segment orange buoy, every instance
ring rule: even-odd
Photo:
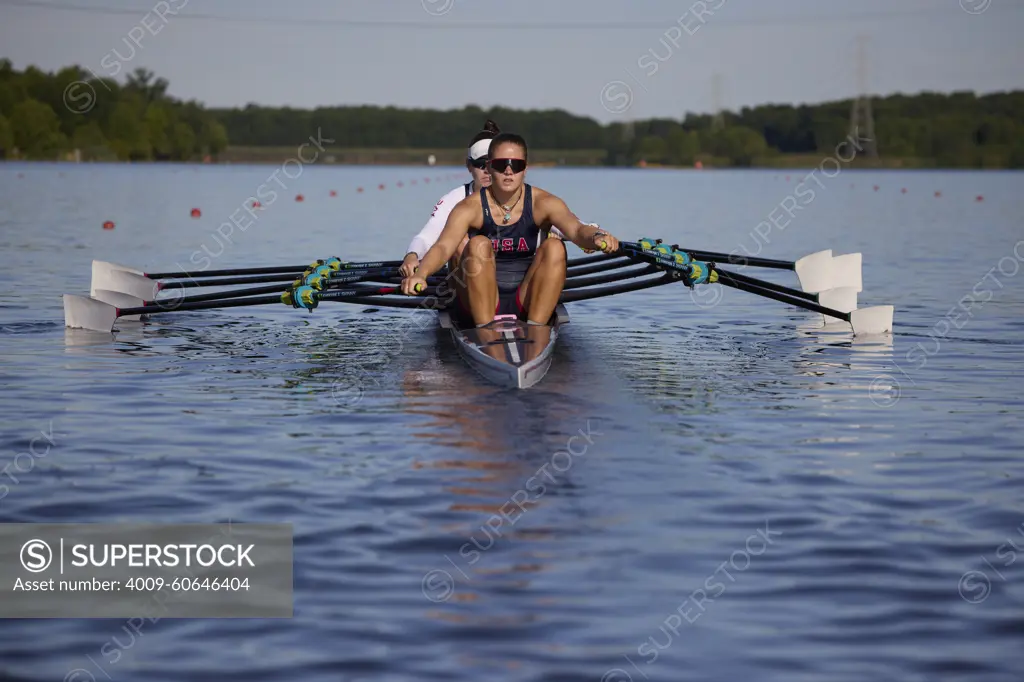
[[[874,185],[873,188],[873,190],[877,192],[880,189],[878,185]]]
[[[362,187],[357,187],[357,193],[362,193],[364,191]]]
[[[700,170],[698,169],[703,169],[703,164],[701,160],[697,160],[694,164],[694,168]]]
[[[902,194],[906,194],[907,193],[907,189],[905,188],[901,188],[901,192]]]
[[[400,181],[397,182],[397,187],[401,188],[402,186],[403,188],[403,183]]]
[[[984,201],[984,197],[981,195],[977,195],[975,200],[976,202],[980,202]]]
[[[427,183],[431,182],[430,181],[430,178],[424,178],[424,182]]]
[[[295,200],[296,202],[300,202],[304,201],[304,197],[302,194],[298,194],[297,196],[296,194]]]
[[[201,212],[199,208],[193,208],[191,211],[191,217],[193,218],[197,218],[201,217]]]
[[[107,230],[111,230],[115,228],[115,224],[113,221],[107,220],[102,225],[103,229]]]
[[[330,190],[329,195],[332,197],[336,197],[337,195],[337,194],[336,190],[332,190],[334,189]]]
[[[937,198],[942,196],[942,192],[940,191],[935,191],[933,195]]]
[[[379,186],[379,190],[383,190],[385,189],[385,185],[384,184],[380,184]]]
[[[261,208],[261,203],[257,200],[253,200],[253,201],[251,205],[252,208]]]

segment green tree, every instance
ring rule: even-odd
[[[669,133],[666,140],[668,151],[669,163],[687,166],[693,165],[700,153],[700,143],[698,134],[694,131],[688,131],[680,128]]]
[[[767,145],[762,135],[756,131],[742,126],[733,126],[706,134],[707,145],[702,144],[702,150],[706,150],[717,156],[728,158],[735,166],[750,166],[755,158],[765,155],[768,149]]]
[[[15,105],[20,101],[26,99],[26,95],[15,83],[0,81],[0,114],[7,116],[12,115]]]
[[[84,158],[90,160],[109,160],[116,157],[97,121],[91,121],[77,128],[72,139],[72,145],[81,152]]]
[[[217,121],[211,119],[205,120],[199,133],[199,145],[205,152],[215,156],[221,152],[227,147],[228,141],[227,133],[224,127]],[[304,139],[300,137],[297,139]]]
[[[661,137],[653,135],[647,135],[640,139],[634,154],[634,161],[638,161],[642,160],[651,163],[665,163],[667,160],[667,153],[668,149],[665,139]]]
[[[144,119],[146,134],[152,153],[156,159],[167,159],[171,157],[173,150],[169,133],[172,127],[168,112],[161,104],[152,103],[147,107]]]
[[[152,150],[142,118],[140,103],[132,99],[124,99],[118,103],[111,115],[106,127],[106,135],[111,147],[119,159],[136,161],[151,159]]]
[[[177,122],[173,126],[170,138],[173,159],[184,161],[190,159],[196,154],[196,136],[191,127],[182,122]]]
[[[11,154],[14,144],[14,140],[12,130],[7,118],[0,114],[0,158],[5,158]]]
[[[60,131],[60,121],[53,109],[47,105],[34,99],[20,101],[14,108],[10,123],[13,133],[13,143],[25,157],[36,159],[54,159],[66,145],[67,141],[65,137]]]

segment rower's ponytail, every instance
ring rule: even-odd
[[[491,119],[487,119],[481,132],[477,133],[470,142],[470,146],[481,140],[490,140],[501,132],[497,124]]]

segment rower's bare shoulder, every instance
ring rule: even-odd
[[[564,201],[557,196],[545,190],[533,187],[533,201],[535,214],[546,216],[551,212],[566,207]]]
[[[452,210],[452,215],[458,215],[460,218],[469,220],[472,226],[482,222],[483,213],[479,196],[475,195],[470,195],[457,203]]]

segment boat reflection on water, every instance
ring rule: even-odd
[[[484,382],[455,356],[451,341],[444,337],[438,340],[445,353],[439,359],[451,372],[408,371],[403,384],[406,412],[426,417],[416,436],[431,444],[429,451],[440,454],[413,465],[421,472],[435,472],[445,502],[435,529],[447,537],[447,547],[429,567],[450,582],[450,593],[435,599],[426,616],[442,622],[492,631],[500,638],[510,630],[541,625],[569,598],[538,587],[537,578],[565,559],[566,541],[580,534],[580,525],[567,519],[585,518],[586,473],[564,455],[568,439],[587,427],[587,417],[547,392],[498,389]],[[475,665],[505,666],[495,660],[474,660]],[[544,511],[550,505],[558,507],[556,515]],[[586,445],[578,437],[577,453]]]

